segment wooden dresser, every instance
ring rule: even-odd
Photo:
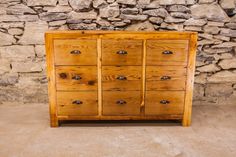
[[[51,126],[56,128],[61,120],[181,120],[183,126],[189,126],[191,122],[192,99],[195,64],[197,34],[192,32],[141,32],[119,31],[50,31],[45,33],[46,43],[48,80]]]

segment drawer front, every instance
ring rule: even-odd
[[[114,115],[118,116],[127,115],[138,115],[140,114],[141,96],[141,92],[139,91],[103,91],[103,115],[110,115],[108,116]]]
[[[140,66],[103,66],[102,69],[102,89],[105,90],[141,90],[141,83],[142,67]]]
[[[57,90],[97,90],[97,67],[95,66],[57,66],[56,69],[56,86]]]
[[[96,65],[97,63],[97,43],[95,39],[78,39],[74,40],[55,40],[54,42],[55,60],[55,64],[58,65]]]
[[[148,115],[164,115],[179,114],[183,114],[184,104],[184,98],[185,92],[183,91],[146,91],[145,110],[145,114]]]
[[[183,66],[147,66],[146,69],[146,90],[185,90],[186,76],[186,68]]]
[[[185,65],[187,64],[188,48],[188,40],[147,40],[147,65]]]
[[[104,39],[106,40],[102,40],[102,65],[141,65],[142,63],[142,49],[143,51],[142,44],[142,40],[126,40],[120,39],[115,40],[111,39]]]
[[[57,101],[58,115],[71,116],[96,115],[98,114],[98,107],[97,92],[57,92]]]

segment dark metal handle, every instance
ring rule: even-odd
[[[115,79],[122,80],[127,80],[127,77],[120,75],[122,76],[119,76]]]
[[[169,54],[173,54],[173,52],[168,50],[164,51],[163,50],[162,54],[169,55]]]
[[[124,55],[128,54],[127,51],[123,50],[119,50],[118,52],[117,50],[117,54]]]
[[[162,75],[161,80],[170,80],[172,78],[169,76],[163,76]]]
[[[76,100],[72,102],[72,103],[77,105],[82,104],[84,103],[80,100]]]
[[[163,104],[169,104],[171,102],[167,100],[161,100],[160,103]]]
[[[81,54],[81,51],[77,50],[73,50],[69,53],[74,54]]]
[[[116,103],[120,105],[126,104],[126,101],[122,100],[117,100]]]
[[[77,80],[81,80],[83,78],[81,76],[77,75],[76,75],[72,77],[72,79]]]
[[[64,79],[67,78],[67,74],[65,73],[61,73],[59,74],[60,78]]]

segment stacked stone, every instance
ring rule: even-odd
[[[236,59],[235,55],[236,49],[236,4],[235,0],[152,0],[22,0],[0,0],[0,102],[7,101],[30,102],[47,102],[47,85],[45,67],[44,33],[47,30],[76,30],[80,29],[97,30],[123,30],[164,31],[168,30],[173,31],[195,31],[199,33],[198,52],[197,58],[194,97],[195,104],[236,104]]]

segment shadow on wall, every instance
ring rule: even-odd
[[[227,104],[236,105],[236,59],[235,55],[236,47],[236,6],[234,0],[198,0],[198,2],[194,0],[40,0],[29,0],[25,1],[17,0],[1,0],[0,5],[0,102],[7,101],[32,102],[47,102],[47,82],[45,74],[45,66],[44,33],[47,29],[54,30],[72,30],[85,29],[94,30],[98,29],[109,30],[129,30],[152,31],[195,31],[199,33],[194,96],[194,105],[217,104],[215,105]]]

